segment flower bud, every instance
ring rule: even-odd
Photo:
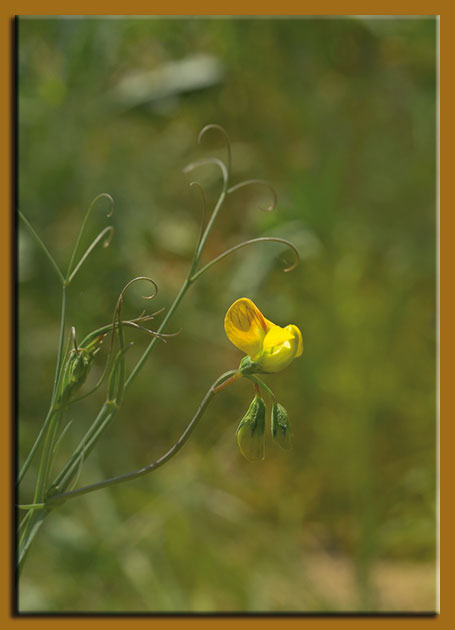
[[[59,398],[60,402],[67,403],[75,394],[85,382],[105,335],[98,336],[84,348],[79,348],[77,352],[72,350],[68,358],[64,373],[64,377],[61,390],[61,394]]]
[[[275,402],[272,407],[271,422],[271,432],[273,437],[282,448],[288,450],[292,447],[292,434],[291,427],[286,409],[280,404]]]
[[[256,461],[264,459],[265,414],[266,410],[264,400],[257,394],[250,405],[248,410],[242,419],[237,430],[237,441],[242,454],[248,461]]]

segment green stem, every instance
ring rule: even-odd
[[[116,412],[116,408],[111,404],[105,403],[99,412],[97,417],[73,453],[65,466],[54,481],[51,487],[66,489],[73,478],[78,468],[79,464],[81,458],[86,456],[91,451],[98,440],[108,427]]]
[[[52,414],[46,434],[37,480],[33,502],[36,505],[44,502],[46,491],[46,487],[52,462],[53,447],[60,419],[62,413],[60,410],[57,414]],[[47,509],[31,510],[32,516],[27,520],[21,537],[19,541],[18,566],[21,570],[27,552],[33,539],[37,533],[48,511]]]
[[[201,239],[198,247],[196,256],[189,274],[191,276],[193,272],[196,268],[208,237],[221,207],[226,197],[227,191],[227,180],[223,187],[223,189],[219,197],[203,235]]]
[[[56,402],[58,387],[60,383],[62,372],[61,368],[63,359],[63,352],[64,340],[66,317],[66,287],[65,284],[62,288],[62,301],[61,312],[60,329],[58,350],[56,371],[54,379],[54,385],[52,397],[52,404]]]
[[[39,530],[45,518],[50,511],[46,503],[43,509],[41,506],[43,500],[36,500],[40,496],[45,497],[46,488],[42,482],[46,477],[46,484],[49,470],[48,465],[48,460],[44,457],[44,453],[53,446],[52,433],[52,429],[50,428],[46,438],[51,442],[46,441],[43,452],[43,456],[39,473],[35,497],[31,508],[27,513],[19,526],[23,528],[23,532],[19,540],[18,553],[18,567],[21,571],[27,553],[33,539]],[[85,454],[92,448],[101,434],[107,427],[114,414],[112,409],[106,404],[99,413],[97,418],[98,422],[95,429],[98,429],[98,436],[94,430],[91,434],[92,440],[87,444],[81,443],[77,450],[77,455]],[[79,462],[75,455],[69,461],[74,464],[73,468],[67,465],[64,472],[68,473],[60,483],[63,488],[67,488],[77,470]],[[107,411],[109,411],[109,415],[105,418]],[[63,476],[62,473],[59,478]]]
[[[145,475],[159,468],[175,455],[183,446],[201,418],[210,401],[215,394],[218,387],[237,373],[237,370],[232,370],[220,376],[209,389],[192,419],[178,440],[167,452],[167,453],[152,463],[138,470],[111,478],[106,480],[85,486],[76,490],[55,495],[48,499],[47,504],[50,508],[54,502],[55,503],[77,497],[100,489],[129,481]]]
[[[47,416],[34,443],[19,473],[17,480],[17,485],[20,484],[30,465],[33,458],[43,439],[48,427],[51,420],[52,415],[56,413],[55,408],[51,407],[48,412]]]
[[[45,420],[35,441],[21,469],[17,479],[17,485],[19,485],[27,471],[39,447],[40,446],[57,411],[55,404],[56,404],[57,394],[62,375],[61,365],[62,367],[66,311],[66,288],[63,283],[62,290],[62,296],[59,341],[57,356],[57,361],[50,407]]]
[[[220,384],[214,387],[214,392],[217,393],[233,383],[241,377],[243,376],[241,372],[238,370],[234,372],[234,374],[225,380]]]
[[[17,505],[17,508],[21,510],[27,510],[42,509],[46,507],[44,502],[39,504],[21,504]]]
[[[59,388],[62,376],[62,367],[65,323],[66,313],[66,288],[63,284],[62,291],[62,300],[59,341],[56,370],[50,410],[43,426],[21,471],[22,478],[31,462],[32,458],[41,442],[44,441],[40,464],[36,483],[33,504],[39,504],[44,502],[48,480],[54,457],[54,447],[60,421],[63,415],[63,409],[56,407]],[[31,517],[26,522],[19,544],[19,554],[18,561],[20,569],[22,567],[26,554],[34,537],[38,531],[48,511],[41,508],[38,512],[34,510]]]
[[[62,414],[61,409],[55,414],[53,414],[44,442],[42,455],[38,475],[33,502],[34,504],[42,503],[45,497],[45,491],[47,484],[53,459],[52,455],[57,432]]]
[[[104,239],[105,235],[109,234],[107,242],[109,243],[113,233],[113,226],[109,226],[100,232],[87,249],[75,268],[67,278],[66,280],[66,284],[69,285],[77,274],[82,265],[99,242]]]
[[[187,277],[174,301],[156,332],[160,334],[178,306],[191,284],[189,277]],[[144,364],[159,337],[155,337],[149,344],[125,382],[125,392]]]
[[[18,572],[22,570],[26,555],[34,538],[36,535],[49,511],[46,509],[39,509],[37,510],[30,510],[24,518],[27,519],[26,525],[23,533],[19,541],[18,556]],[[31,517],[27,516],[31,513]]]
[[[277,400],[274,394],[270,388],[258,377],[255,375],[250,374],[248,375],[244,374],[245,378],[247,378],[264,389],[268,393],[272,400],[273,401]]]
[[[23,221],[38,244],[48,259],[52,266],[56,272],[62,285],[64,284],[65,280],[63,275],[56,262],[50,253],[48,249],[35,230],[19,209],[18,214]]]
[[[191,277],[198,264],[204,247],[215,220],[226,196],[227,182],[226,182],[216,204],[206,228],[200,240],[189,272],[179,292],[157,331],[160,334],[178,306],[189,288],[194,281],[195,277]],[[144,364],[150,353],[157,341],[158,336],[151,341],[136,365],[125,382],[125,392]]]
[[[92,201],[85,215],[73,250],[68,268],[66,279],[69,284],[68,278],[73,278],[75,274],[72,269],[80,243],[86,227],[89,218],[91,214],[94,207],[100,198],[104,198],[108,199],[111,205],[111,209],[107,216],[111,216],[113,209],[114,202],[111,196],[107,193],[102,193],[95,197]],[[79,263],[78,269],[80,265]]]

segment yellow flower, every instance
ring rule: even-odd
[[[231,305],[226,314],[224,323],[227,336],[234,345],[249,356],[254,365],[248,364],[249,371],[278,372],[284,369],[297,357],[302,356],[303,348],[302,334],[296,325],[289,325],[283,328],[266,319],[252,301],[247,298],[240,298]]]

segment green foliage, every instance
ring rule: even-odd
[[[132,386],[121,412],[81,473],[81,485],[131,470],[156,460],[176,441],[216,374],[238,365],[240,356],[223,334],[223,318],[228,306],[241,295],[251,296],[278,325],[294,322],[303,332],[305,353],[284,372],[273,376],[273,388],[292,418],[294,449],[282,452],[266,442],[266,460],[254,465],[242,459],[232,436],[250,390],[241,383],[215,399],[201,426],[177,458],[149,477],[67,503],[44,525],[40,542],[31,549],[20,590],[21,610],[81,611],[434,609],[433,581],[422,594],[408,575],[397,599],[379,581],[380,563],[421,565],[430,579],[434,575],[436,471],[436,283],[435,154],[436,19],[36,19],[19,19],[19,206],[51,250],[60,269],[68,260],[86,207],[97,194],[108,190],[117,204],[110,222],[116,232],[109,249],[95,248],[68,292],[68,311],[80,336],[109,322],[118,292],[130,278],[146,274],[160,285],[155,308],[169,307],[189,268],[199,229],[199,198],[186,185],[196,175],[211,201],[220,193],[219,171],[208,165],[187,177],[180,171],[194,155],[196,134],[208,121],[223,124],[233,141],[232,181],[262,176],[278,190],[279,207],[272,213],[258,211],[270,203],[267,190],[252,186],[231,194],[208,240],[204,263],[240,241],[258,236],[290,238],[298,247],[303,263],[287,275],[269,243],[241,250],[208,271],[183,301],[169,331],[182,333],[156,345],[154,356]],[[58,339],[59,285],[53,268],[25,229],[19,233],[19,457],[22,462],[33,443],[51,397]],[[57,461],[65,462],[91,419],[89,403],[83,399],[71,412],[71,424],[58,446]],[[124,331],[135,344],[125,355],[126,372],[135,364],[146,341],[138,330]],[[81,394],[96,383],[108,352],[105,343],[95,359]],[[134,286],[123,309],[128,313],[141,312],[143,290]],[[126,78],[138,84],[135,103],[120,99]],[[219,139],[205,137],[199,155],[217,154]],[[106,228],[102,212],[93,212],[92,235]],[[178,61],[194,60],[185,82]],[[156,92],[159,73],[164,72],[166,91]],[[336,589],[345,568],[347,593]],[[88,232],[81,241],[81,251],[92,241]],[[201,68],[211,80],[198,84]],[[33,492],[26,477],[23,493]]]

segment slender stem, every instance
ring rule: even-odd
[[[39,470],[34,495],[33,504],[40,504],[44,502],[46,491],[46,486],[52,462],[53,447],[60,419],[62,413],[60,410],[57,414],[52,414],[45,437]],[[22,567],[26,554],[48,511],[47,509],[33,509],[29,512],[33,515],[27,520],[22,534],[19,541],[18,565],[19,569]]]
[[[62,414],[60,410],[54,415],[53,413],[44,442],[43,449],[35,491],[33,503],[37,504],[43,502],[45,495],[45,491],[52,463],[52,453],[59,424]]]
[[[77,252],[83,235],[85,231],[86,225],[89,218],[94,207],[99,199],[104,198],[108,199],[111,205],[111,209],[107,216],[110,217],[113,211],[114,202],[111,196],[107,193],[102,193],[95,197],[92,201],[86,213],[82,224],[73,250],[68,268],[67,274],[66,278],[74,277],[74,273],[71,272]]]
[[[187,277],[174,301],[156,332],[159,335],[175,311],[191,284],[191,280]],[[159,337],[155,337],[151,341],[125,382],[125,392],[144,364]]]
[[[45,508],[45,503],[41,503],[39,504],[21,504],[17,505],[17,508],[21,510],[26,510],[41,509]]]
[[[24,518],[24,520],[27,519],[24,531],[19,541],[18,556],[18,572],[22,569],[25,559],[27,553],[33,540],[42,524],[49,511],[46,509],[40,509],[36,510],[30,510]],[[27,517],[30,513],[31,517]]]
[[[195,260],[191,269],[190,273],[191,275],[196,268],[198,263],[209,234],[213,226],[215,220],[224,201],[226,197],[227,191],[227,181],[226,181],[217,202],[203,235],[200,241]]]
[[[243,375],[240,371],[236,371],[232,376],[222,383],[214,388],[214,392],[217,393],[231,384],[237,380]]]
[[[66,288],[63,283],[62,290],[62,296],[59,341],[56,368],[50,406],[45,420],[33,445],[21,469],[17,479],[17,485],[19,485],[27,471],[32,461],[48,430],[50,424],[57,411],[55,406],[59,384],[61,379],[62,372],[61,368],[63,359],[63,352],[66,312]]]
[[[190,187],[196,186],[200,192],[201,197],[203,205],[202,206],[202,210],[200,226],[199,237],[195,249],[191,266],[192,271],[197,263],[197,256],[201,240],[204,233],[204,226],[207,209],[207,202],[204,190],[202,186],[198,182],[194,181],[190,183]],[[191,276],[191,270],[190,273]]]
[[[164,455],[152,463],[138,470],[85,486],[76,490],[55,495],[48,499],[47,504],[49,508],[54,503],[73,498],[110,486],[132,480],[145,475],[160,467],[175,455],[183,446],[201,418],[210,401],[217,392],[221,384],[235,382],[232,377],[238,374],[237,370],[231,370],[218,378],[209,389],[195,414],[178,440]]]
[[[64,284],[65,280],[63,275],[61,271],[56,262],[50,253],[48,249],[35,230],[27,219],[19,209],[18,214],[25,224],[46,256],[56,272],[62,285]]]
[[[225,182],[221,193],[197,248],[189,273],[173,303],[167,313],[157,331],[159,335],[171,317],[194,280],[191,275],[196,268],[211,229],[218,213],[226,196],[227,182]],[[158,336],[151,341],[136,365],[125,382],[125,392],[144,364],[156,342],[158,338]]]
[[[62,297],[61,316],[60,325],[59,342],[58,349],[56,370],[54,380],[54,384],[52,398],[52,403],[56,403],[55,402],[57,395],[58,388],[61,378],[61,369],[63,358],[63,351],[65,330],[66,316],[66,287],[65,284],[62,288]]]
[[[48,460],[45,456],[45,452],[52,452],[55,436],[55,434],[52,429],[56,425],[51,425],[47,434],[47,439],[43,449],[43,453],[34,500],[31,508],[22,520],[20,528],[24,530],[19,540],[18,553],[18,569],[21,570],[27,553],[32,541],[39,530],[45,518],[50,511],[46,504],[42,508],[41,506],[47,490],[43,482],[46,478],[46,484],[49,471]],[[67,487],[74,475],[74,470],[68,470],[68,474],[61,483],[62,487]],[[96,440],[88,445],[84,445],[79,450],[79,454],[84,453],[92,448]],[[106,404],[98,415],[97,419],[103,420],[105,415],[108,410]],[[109,415],[107,419],[109,422],[114,414],[112,408],[109,408]],[[78,462],[75,457],[75,467],[77,471]],[[39,501],[37,497],[43,497]]]
[[[100,232],[87,249],[70,275],[68,275],[66,282],[67,285],[70,284],[87,258],[96,246],[105,236],[105,235],[109,234],[108,238],[105,243],[109,244],[113,234],[114,228],[111,226],[109,226]]]
[[[62,375],[62,369],[65,323],[66,317],[66,287],[63,282],[62,289],[62,299],[59,340],[56,370],[50,408],[44,424],[21,471],[21,480],[40,444],[44,440],[41,458],[35,489],[33,504],[41,504],[45,497],[47,483],[54,456],[54,446],[60,421],[63,414],[63,410],[55,407]],[[22,567],[26,554],[34,537],[38,531],[48,511],[43,509],[38,511],[34,510],[31,517],[26,522],[19,544],[19,568]]]
[[[28,510],[26,514],[21,521],[19,525],[18,535],[21,531],[31,516],[32,514],[32,510]]]
[[[49,410],[45,420],[35,441],[20,471],[17,480],[17,485],[20,484],[30,465],[33,458],[43,439],[49,424],[52,415],[57,411],[52,406]]]
[[[255,383],[255,385],[258,385],[264,389],[268,393],[272,400],[273,401],[277,400],[274,394],[270,388],[258,377],[255,375],[249,374],[244,376]]]
[[[92,449],[97,441],[108,427],[115,414],[116,408],[112,405],[104,404],[94,422],[70,457],[67,463],[55,480],[52,485],[54,487],[60,487],[64,489],[69,485],[78,467],[81,456],[85,457]]]

